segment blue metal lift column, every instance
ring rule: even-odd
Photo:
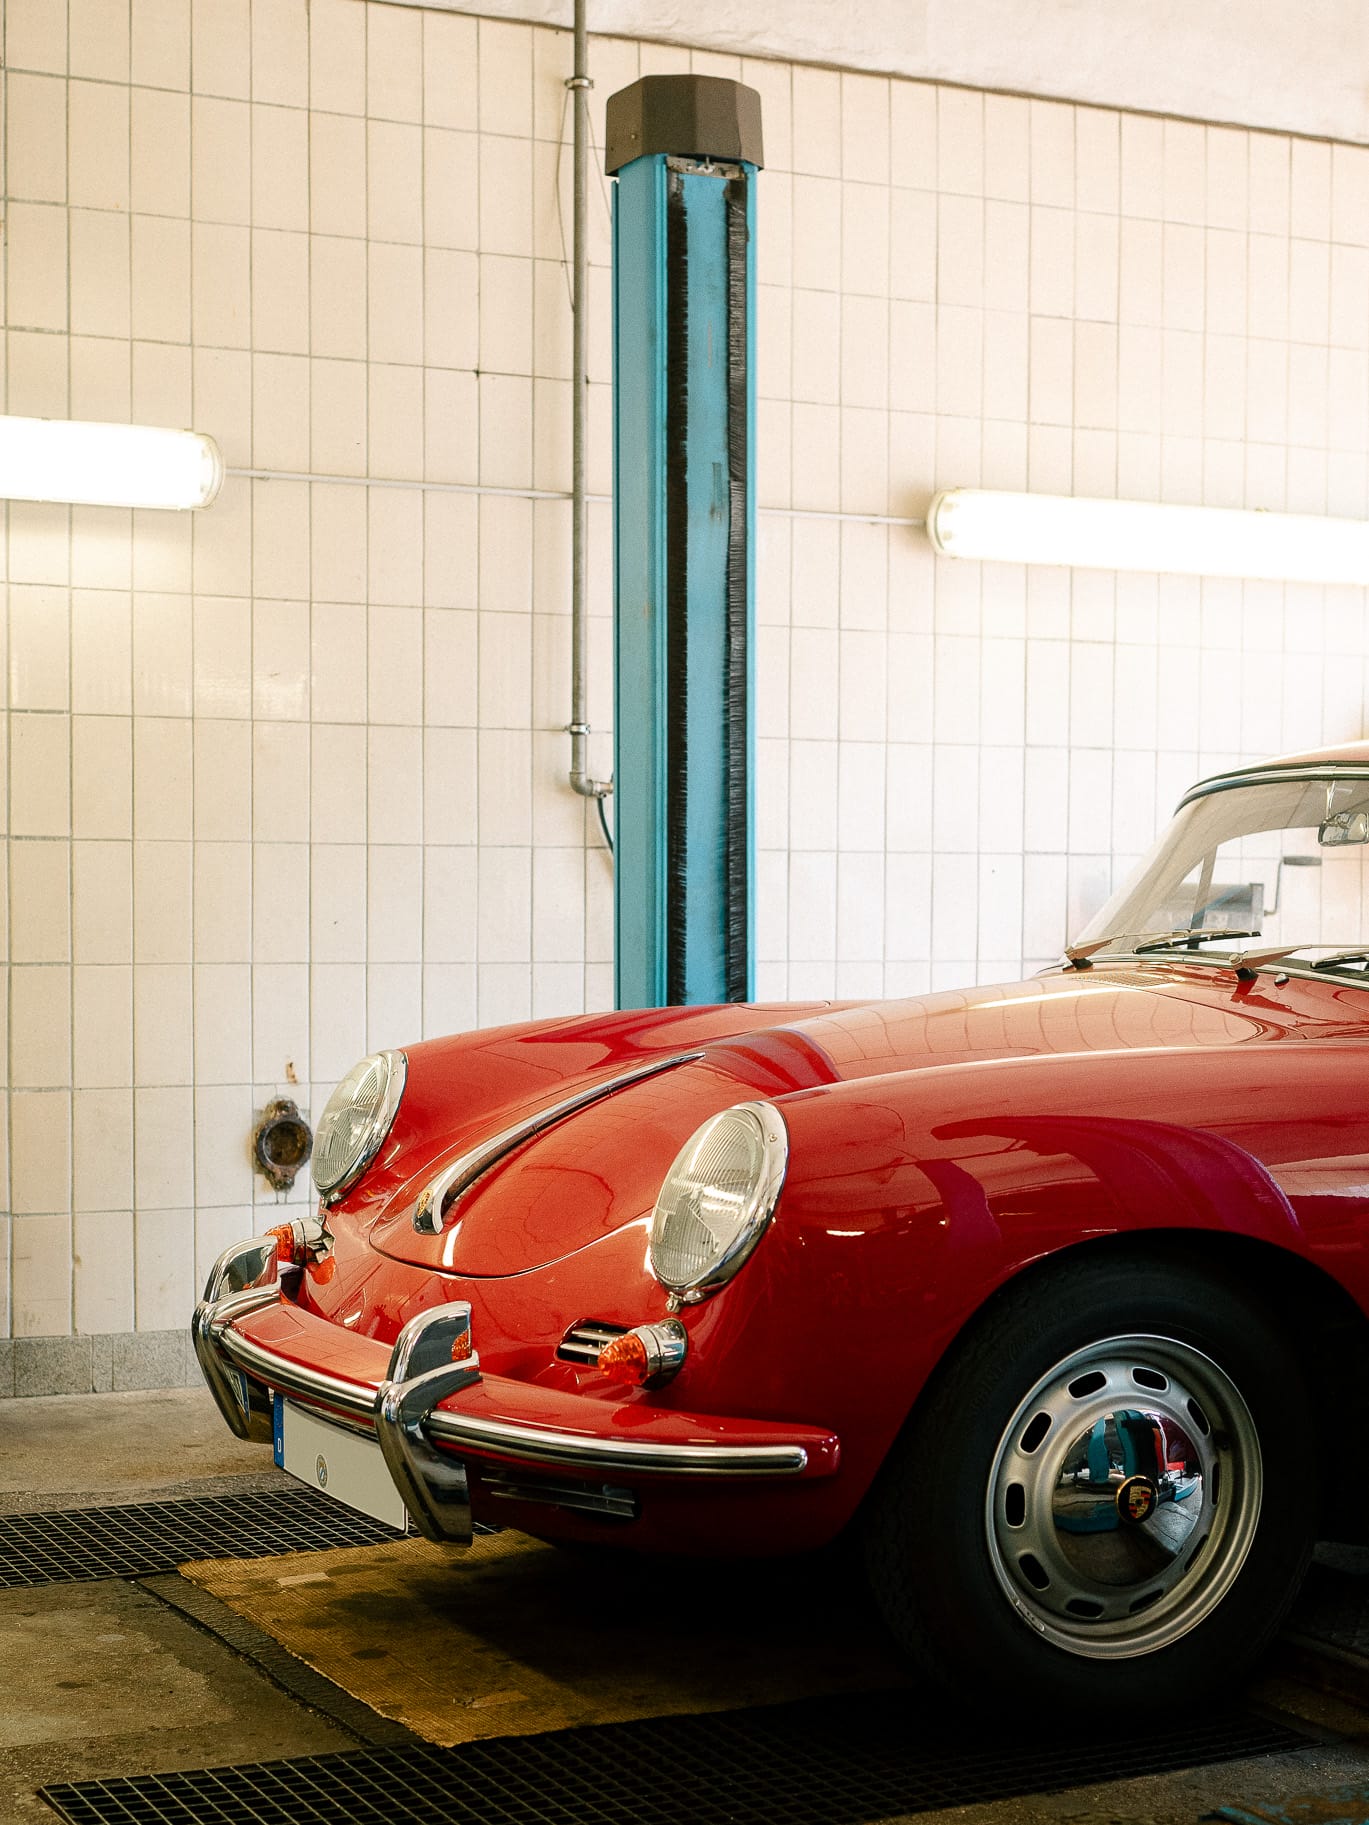
[[[615,592],[615,969],[619,1007],[745,1000],[754,992],[754,506],[755,180],[761,157],[759,96],[739,84],[715,77],[646,77],[608,100],[607,153],[614,186]]]

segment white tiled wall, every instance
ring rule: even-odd
[[[568,200],[565,33],[359,0],[5,0],[5,406],[8,412],[190,424],[218,437],[233,471],[216,506],[197,517],[11,505],[7,523],[5,995],[8,1033],[0,1337],[178,1327],[207,1260],[271,1202],[247,1162],[252,1113],[280,1093],[319,1109],[333,1082],[364,1050],[466,1025],[607,1005],[611,995],[611,873],[591,813],[567,788],[569,315],[559,199]],[[914,526],[934,485],[978,484],[1364,515],[1369,434],[1369,151],[698,52],[692,64],[762,90],[768,163],[760,187],[760,992],[887,994],[1014,973],[1053,954],[1193,775],[1228,760],[1362,733],[1364,594],[937,564]],[[591,337],[594,770],[608,772],[610,392],[606,185],[595,184]],[[596,139],[606,95],[646,71],[689,67],[680,49],[594,41]]]

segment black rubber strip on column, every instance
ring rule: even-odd
[[[725,960],[726,999],[744,1003],[749,992],[750,892],[750,678],[753,661],[750,635],[749,454],[749,180],[743,176],[727,180],[725,195],[727,296],[727,443],[729,518],[726,569],[726,646],[725,715],[726,719]]]
[[[688,385],[688,219],[683,174],[667,168],[666,257],[665,503],[666,727],[665,835],[667,852],[665,925],[667,1005],[682,1005],[686,999],[687,947],[690,861],[688,848],[689,698],[688,604],[689,600]]]

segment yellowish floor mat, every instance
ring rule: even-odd
[[[244,1561],[213,1560],[184,1565],[181,1571],[370,1707],[441,1745],[640,1717],[741,1707],[823,1693],[886,1687],[904,1677],[839,1578],[806,1561],[748,1565],[641,1561],[631,1555],[563,1552],[511,1532],[481,1538],[465,1553],[417,1541]]]

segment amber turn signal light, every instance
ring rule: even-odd
[[[267,1230],[266,1234],[275,1239],[277,1246],[277,1260],[282,1265],[299,1265],[304,1257],[300,1238],[293,1222],[275,1226]]]
[[[645,1342],[637,1332],[631,1330],[601,1347],[598,1358],[598,1368],[611,1380],[636,1385],[643,1385],[650,1374],[649,1357]]]
[[[656,1386],[671,1378],[683,1365],[687,1355],[688,1339],[684,1326],[676,1319],[670,1318],[657,1323],[638,1326],[607,1342],[601,1347],[597,1360],[598,1369],[611,1380],[633,1386]]]
[[[326,1259],[331,1259],[331,1239],[319,1217],[310,1216],[290,1222],[281,1223],[266,1230],[264,1236],[275,1241],[278,1268],[282,1273],[295,1272],[306,1266],[312,1270]]]
[[[469,1359],[473,1355],[472,1336],[469,1327],[456,1333],[451,1346],[451,1358],[453,1362],[461,1362]]]

